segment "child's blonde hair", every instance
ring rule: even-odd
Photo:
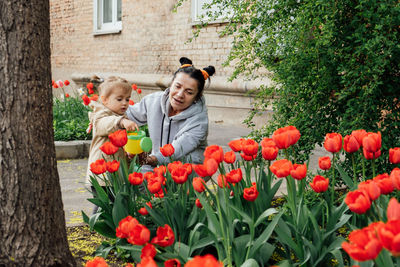
[[[112,91],[118,88],[118,89],[122,89],[123,91],[127,93],[131,93],[132,89],[131,86],[127,80],[123,78],[115,76],[109,76],[104,82],[100,84],[98,89],[99,91],[99,95],[107,98],[108,97],[112,94]]]

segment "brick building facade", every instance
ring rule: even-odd
[[[93,73],[100,76],[117,75],[127,78],[131,82],[138,84],[147,93],[167,87],[172,74],[179,66],[179,57],[184,56],[191,58],[197,68],[213,65],[216,69],[216,74],[211,79],[211,85],[206,89],[205,94],[209,111],[210,121],[221,121],[238,124],[244,119],[251,104],[251,98],[245,95],[246,91],[257,86],[258,82],[248,82],[237,80],[231,83],[226,81],[234,69],[222,66],[229,53],[232,40],[231,37],[220,37],[218,33],[224,25],[220,23],[215,23],[208,26],[200,33],[199,37],[191,42],[186,42],[193,34],[195,27],[193,8],[198,1],[194,0],[187,0],[173,13],[176,0],[139,0],[135,1],[121,0],[121,29],[115,33],[101,34],[96,33],[96,14],[97,3],[104,3],[100,0],[50,0],[52,69],[53,79],[69,79],[73,81],[75,86],[82,86]],[[265,122],[265,118],[260,121]]]

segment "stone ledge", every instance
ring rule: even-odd
[[[78,140],[76,141],[55,141],[56,154],[56,158],[57,160],[66,159],[75,159],[88,157],[91,140]]]
[[[153,90],[158,89],[164,89],[168,87],[171,81],[172,75],[160,74],[137,74],[115,73],[73,73],[71,76],[72,80],[78,85],[83,86],[90,81],[90,77],[94,74],[102,78],[105,78],[111,76],[120,76],[125,78],[131,83],[137,84],[140,88]],[[209,87],[205,86],[205,93],[216,94],[239,95],[243,95],[250,91],[255,89],[262,85],[271,85],[271,80],[266,78],[264,79],[259,79],[252,81],[247,81],[243,79],[236,79],[232,82],[228,81],[228,77],[224,76],[213,76]]]

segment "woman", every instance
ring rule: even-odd
[[[174,74],[170,88],[168,88],[163,92],[158,92],[145,96],[142,101],[130,107],[126,113],[129,119],[135,122],[139,125],[143,125],[147,124],[150,136],[153,142],[152,153],[144,159],[145,164],[153,166],[160,164],[168,163],[169,159],[163,156],[159,149],[166,144],[172,144],[175,150],[174,158],[179,159],[185,157],[193,163],[197,164],[202,163],[204,150],[207,145],[208,125],[208,116],[203,93],[205,82],[211,76],[215,73],[215,68],[210,66],[201,70],[194,67],[191,60],[186,58],[180,58],[181,67]]]

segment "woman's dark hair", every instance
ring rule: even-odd
[[[187,74],[198,82],[198,93],[195,100],[199,100],[201,97],[203,92],[206,79],[205,78],[203,74],[202,70],[196,68],[192,65],[192,61],[189,59],[185,57],[181,57],[179,61],[181,63],[181,67],[174,73],[172,81],[174,80],[177,74],[182,72]],[[209,66],[205,68],[203,68],[203,71],[207,72],[208,76],[210,77],[215,73],[215,69],[213,66]],[[186,65],[187,63],[187,66],[183,66]]]

